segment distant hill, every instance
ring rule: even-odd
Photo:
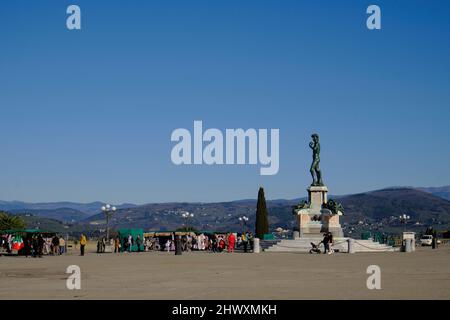
[[[185,221],[181,215],[185,210],[194,214],[194,218],[190,219],[188,223],[202,230],[242,230],[238,218],[244,215],[249,217],[248,227],[254,229],[256,200],[242,200],[233,202],[209,203],[177,203],[149,204],[126,209],[118,210],[111,221],[111,225],[115,228],[139,227],[148,230],[173,230],[183,225]],[[391,217],[397,217],[403,213],[411,216],[411,221],[418,222],[422,224],[434,224],[440,221],[444,223],[450,223],[450,202],[426,192],[411,188],[390,188],[364,193],[338,197],[338,201],[342,203],[345,209],[345,214],[342,221],[349,223],[356,223],[360,220],[382,221]],[[269,213],[269,220],[272,228],[281,227],[291,229],[295,226],[295,218],[292,214],[292,206],[299,200],[274,200],[267,202]],[[90,217],[81,223],[93,226],[103,226],[105,222],[103,214],[98,214]]]
[[[444,186],[442,187],[430,187],[416,188],[419,190],[427,192],[439,197],[443,198],[450,201],[450,186]]]
[[[444,199],[433,195],[427,192],[409,188],[389,188],[381,190],[347,196],[338,200],[344,205],[346,216],[344,220],[368,218],[375,220],[380,220],[392,216],[397,217],[402,214],[407,214],[414,220],[426,223],[430,223],[435,220],[450,221],[450,201]]]
[[[7,211],[15,211],[15,212],[27,210],[52,210],[64,208],[72,209],[77,210],[84,213],[88,215],[98,213],[102,205],[102,202],[83,203],[65,202],[31,203],[24,202],[20,201],[0,201],[0,209]]]
[[[24,220],[28,229],[37,229],[61,233],[66,233],[68,232],[70,227],[58,220],[46,218],[44,217],[24,215],[20,215]]]
[[[68,209],[72,209],[85,215],[83,219],[87,216],[93,215],[101,212],[101,208],[104,203],[99,201],[95,202],[87,203],[63,202],[30,203],[18,201],[0,201],[0,210],[18,213],[27,213],[32,211],[35,214],[42,216],[48,215],[47,217],[58,219],[58,212],[66,213]],[[119,208],[124,208],[133,207],[137,205],[125,203],[117,206]],[[63,217],[59,220],[64,220],[67,218]]]
[[[51,219],[58,220],[61,222],[73,222],[80,221],[85,219],[90,216],[85,213],[75,209],[67,208],[60,208],[58,209],[25,209],[9,210],[10,213],[14,214],[25,215],[23,214]]]
[[[341,221],[347,224],[356,224],[362,221],[378,223],[384,228],[389,224],[389,220],[402,214],[411,215],[411,223],[415,223],[419,226],[436,224],[445,227],[450,224],[450,201],[444,199],[450,187],[430,188],[393,187],[380,190],[344,196],[328,196],[336,199],[344,205],[345,214]],[[118,206],[119,210],[114,214],[111,220],[111,228],[142,228],[146,230],[174,230],[184,225],[186,221],[182,216],[183,212],[187,211],[195,215],[186,222],[200,230],[234,231],[241,230],[242,226],[237,218],[244,215],[249,217],[248,228],[254,229],[255,218],[256,199],[245,199],[236,201],[212,203],[158,203],[141,205],[125,204]],[[0,201],[0,210],[6,210],[16,214],[31,214],[35,222],[42,218],[61,221],[70,224],[70,228],[65,231],[99,230],[105,227],[105,216],[100,212],[101,202],[82,204],[67,202],[30,204],[21,202],[10,202]],[[300,199],[290,200],[279,199],[267,201],[270,225],[274,229],[278,227],[292,229],[295,225],[295,218],[292,214],[292,206],[300,201]],[[388,227],[401,228],[398,222]],[[49,220],[43,220],[44,227]],[[58,207],[68,205],[70,207]]]
[[[194,226],[198,229],[205,230],[217,230],[221,231],[240,230],[242,226],[239,221],[239,217],[245,216],[249,217],[248,226],[254,227],[255,217],[256,200],[239,200],[241,201],[210,203],[175,203],[149,204],[126,209],[118,210],[111,220],[111,224],[116,228],[126,228],[138,226],[148,230],[174,230],[184,225],[186,221],[181,215],[186,211],[195,215],[189,219],[187,223]],[[290,200],[277,200],[275,201],[267,201],[268,208],[271,213],[269,219],[272,224],[293,227],[292,221],[291,206],[298,202]],[[102,225],[106,222],[103,214],[99,214],[90,217],[81,223]]]
[[[182,226],[185,221],[182,215],[185,211],[194,214],[194,217],[189,219],[188,223],[204,230],[220,230],[225,231],[239,226],[238,217],[245,215],[253,218],[256,204],[256,200],[246,200],[245,201],[214,203],[164,203],[148,204],[131,208],[123,209],[118,210],[111,219],[111,224],[116,228],[126,228],[136,226],[149,230],[173,230]],[[104,214],[97,214],[87,219],[82,223],[103,225],[104,221]]]

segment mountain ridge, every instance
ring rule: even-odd
[[[242,227],[239,222],[238,217],[245,215],[250,218],[248,225],[253,226],[257,199],[243,199],[239,200],[209,203],[205,202],[179,202],[151,203],[139,205],[131,204],[118,205],[118,209],[111,219],[111,227],[116,228],[141,227],[145,229],[155,229],[168,230],[175,229],[187,223],[201,229],[227,230],[229,229],[238,230]],[[393,216],[397,217],[401,214],[407,214],[419,224],[445,223],[450,222],[450,201],[442,197],[450,187],[417,188],[398,186],[348,195],[330,196],[343,204],[346,213],[342,219],[344,223],[351,224],[363,221],[385,222]],[[79,203],[69,202],[41,203],[28,204],[20,201],[10,202],[0,201],[0,210],[4,210],[9,205],[10,210],[5,210],[15,214],[33,216],[32,221],[36,222],[40,218],[60,221],[70,225],[76,229],[93,229],[102,227],[105,223],[103,214],[100,209],[104,202]],[[272,226],[292,229],[295,225],[291,207],[304,198],[291,199],[284,199],[266,200],[269,211],[269,219]],[[187,221],[180,215],[186,211],[193,213],[194,217]],[[51,209],[68,203],[72,208],[66,207]],[[29,207],[21,210],[20,207]]]

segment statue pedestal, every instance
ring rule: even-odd
[[[297,214],[297,222],[300,235],[300,238],[322,238],[324,232],[331,232],[334,237],[343,237],[343,234],[341,226],[339,222],[339,214],[334,214],[328,209],[324,209],[323,206],[328,202],[327,194],[328,190],[326,186],[311,186],[307,189],[308,193],[308,202],[304,204],[303,208],[299,208],[295,213]]]
[[[320,212],[321,209],[323,204],[327,203],[327,194],[328,190],[326,186],[311,186],[307,189],[308,193],[308,197],[309,199],[308,203],[310,204],[310,209],[317,210]]]

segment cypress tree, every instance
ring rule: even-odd
[[[268,216],[265,197],[264,192],[264,190],[261,186],[258,193],[257,209],[256,214],[255,232],[255,236],[260,239],[264,239],[264,234],[267,234],[269,231],[269,227]]]

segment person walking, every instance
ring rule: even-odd
[[[54,255],[58,255],[59,253],[59,244],[60,246],[59,239],[59,238],[56,234],[52,239],[52,252]]]
[[[61,256],[64,252],[65,254],[65,240],[61,235],[61,238],[59,238],[59,253]]]
[[[24,245],[23,249],[24,255],[28,258],[29,255],[31,255],[31,240],[29,236],[27,236],[24,240]],[[0,247],[1,249],[1,244]]]
[[[133,238],[131,234],[129,234],[128,237],[128,252],[130,253],[132,252]]]
[[[333,236],[331,232],[328,232],[329,246],[329,254],[335,253],[334,252],[334,251],[332,247],[333,245]]]
[[[433,230],[432,235],[432,249],[437,249],[438,245],[437,238],[437,234],[435,230]]]
[[[104,236],[101,241],[101,252],[104,253],[105,253],[106,245],[106,239]]]
[[[141,246],[142,242],[140,236],[141,235],[137,235],[136,242],[137,248],[137,252],[141,252]]]
[[[43,254],[44,254],[48,255],[52,253],[51,248],[52,243],[52,239],[50,238],[43,238],[44,242],[43,250]]]
[[[80,255],[83,256],[84,256],[85,250],[85,246],[87,243],[87,239],[85,235],[83,234],[81,234],[80,239]]]
[[[215,253],[217,252],[217,244],[218,246],[217,239],[217,235],[213,235],[212,237],[212,241],[211,245],[212,249],[212,252]]]
[[[324,246],[324,254],[331,253],[330,250],[330,237],[328,232],[323,234],[323,240],[321,242]]]
[[[230,253],[234,252],[235,243],[236,239],[233,233],[230,233],[228,237],[228,253]]]
[[[114,248],[114,253],[120,253],[120,238],[118,235],[115,239],[114,245],[115,249]]]
[[[186,241],[187,241],[186,248],[187,250],[185,251],[189,252],[192,251],[193,244],[192,243],[193,239],[192,236],[188,235]]]
[[[35,259],[37,257],[38,253],[38,246],[39,248],[38,242],[38,238],[35,234],[34,236],[33,234],[31,242],[32,250],[32,255]]]
[[[247,235],[248,243],[250,247],[250,251],[251,249],[253,253],[254,247],[254,240],[253,235],[250,231]]]
[[[12,252],[13,237],[12,234],[9,234],[7,237],[7,252],[10,253]]]
[[[42,238],[42,234],[39,234],[37,239],[38,251],[38,257],[41,258],[42,258],[44,247],[45,241],[43,237]]]
[[[102,240],[98,239],[97,244],[97,251],[95,252],[100,253],[101,253],[101,241]]]
[[[219,238],[218,250],[221,254],[225,248],[226,243],[225,242],[225,241],[221,235]]]
[[[172,240],[168,239],[165,244],[165,248],[168,253],[170,252],[171,242],[171,241]]]
[[[247,234],[246,232],[242,234],[241,239],[244,249],[244,253],[247,253],[248,247],[248,239]]]

